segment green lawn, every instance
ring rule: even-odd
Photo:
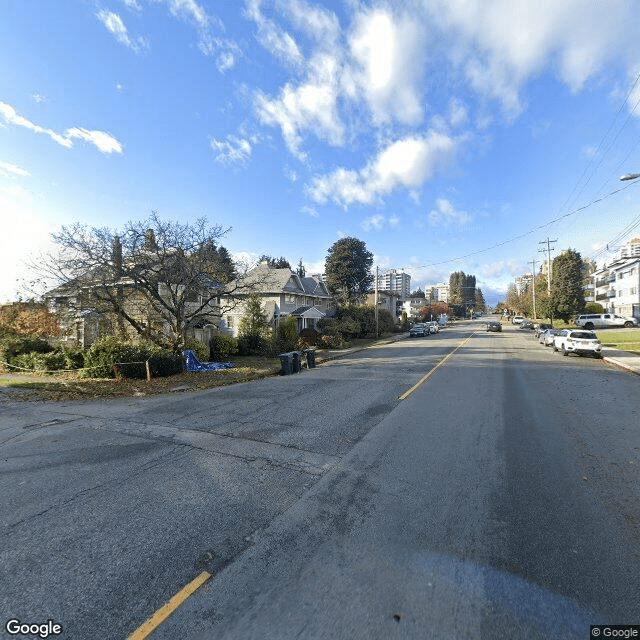
[[[596,330],[596,332],[601,341],[603,346],[615,348],[628,351],[640,352],[640,331],[636,329],[636,330],[625,331],[615,330]]]

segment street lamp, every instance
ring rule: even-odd
[[[640,173],[633,173],[631,174],[626,174],[620,177],[620,181],[625,181],[634,180],[638,178],[640,178]]]

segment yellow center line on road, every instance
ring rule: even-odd
[[[408,397],[428,380],[435,372],[441,366],[461,348],[468,343],[475,333],[474,332],[462,342],[452,351],[448,354],[439,362],[414,385],[398,397],[398,400],[403,400]]]
[[[189,597],[213,575],[208,572],[204,571],[184,587],[176,594],[163,606],[159,609],[145,622],[128,637],[127,640],[144,640],[178,608],[183,604],[185,600]]]

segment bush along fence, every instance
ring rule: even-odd
[[[55,374],[72,373],[83,378],[145,378],[168,376],[183,372],[184,368],[182,356],[148,343],[136,344],[120,341],[113,337],[106,337],[96,341],[89,349],[64,346],[55,348],[42,341],[11,341],[3,343],[0,347],[0,363],[9,371],[35,372],[42,374]],[[208,349],[208,345],[201,345]]]

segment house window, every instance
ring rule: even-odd
[[[234,321],[233,316],[229,315],[228,315],[226,319],[227,326],[232,329],[234,325]]]
[[[296,300],[296,296],[293,294],[285,294],[285,303],[295,304]]]
[[[629,293],[631,295],[636,295],[637,293],[637,288],[635,287],[631,287]]]

